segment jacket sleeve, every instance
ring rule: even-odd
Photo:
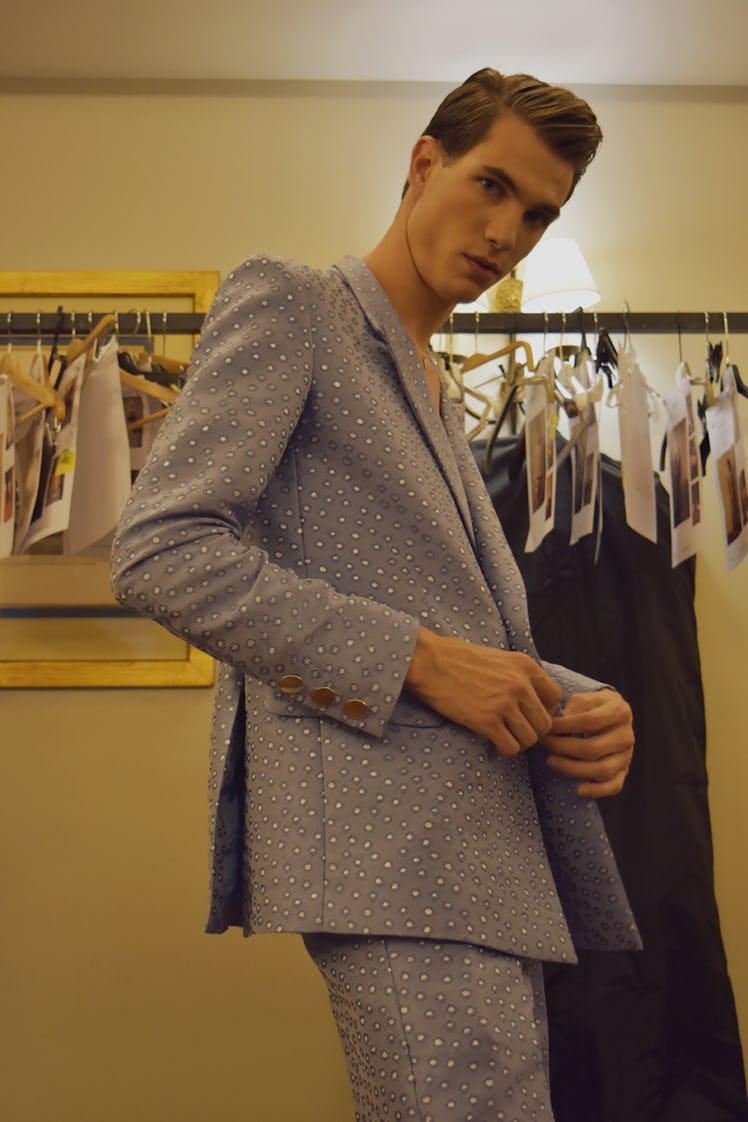
[[[549,676],[553,678],[561,688],[565,697],[575,693],[586,692],[593,692],[611,687],[587,676],[562,666],[540,659],[540,664]]]
[[[280,461],[302,415],[313,375],[314,352],[310,310],[314,290],[311,272],[290,263],[256,257],[231,273],[219,290],[194,353],[187,383],[164,423],[128,500],[112,549],[113,590],[122,604],[149,616],[181,638],[309,708],[380,736],[401,692],[416,640],[419,625],[413,617],[365,597],[342,594],[323,580],[306,578],[273,562],[265,551],[251,544],[251,525],[257,502]]]

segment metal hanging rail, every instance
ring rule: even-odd
[[[602,328],[612,333],[653,334],[703,333],[707,334],[748,333],[748,312],[575,312],[565,314],[557,313],[485,312],[455,313],[442,327],[443,332],[501,334],[518,336],[581,331],[593,333]],[[18,312],[0,310],[0,343],[38,337],[46,340],[56,335],[66,339],[74,335],[86,336],[104,312]],[[140,312],[130,310],[116,313],[119,334],[125,336],[198,335],[202,327],[205,314],[193,312]]]
[[[623,334],[628,330],[633,334],[669,334],[688,333],[722,334],[726,329],[731,333],[748,333],[748,312],[585,312],[576,311],[569,313],[537,313],[503,312],[455,313],[444,329],[460,333],[479,332],[517,335],[570,332],[595,332],[600,328],[612,333]]]

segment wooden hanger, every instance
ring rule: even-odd
[[[154,421],[163,419],[169,413],[169,407],[168,407],[137,419],[127,424],[127,431],[130,432],[143,428]]]
[[[167,374],[173,375],[176,377],[183,377],[186,372],[188,364],[187,363],[162,354],[151,354],[144,352],[154,368],[159,368]]]
[[[73,338],[68,346],[67,353],[67,360],[68,366],[83,353],[89,350],[104,336],[113,332],[116,328],[116,318],[113,314],[104,315],[83,339]]]
[[[149,396],[167,405],[171,405],[176,399],[179,392],[176,388],[162,386],[148,379],[143,375],[136,375],[120,368],[119,373],[120,380],[123,385]],[[73,339],[68,347],[67,358],[68,364],[90,349],[106,335],[116,330],[118,318],[112,314],[106,314],[82,340]],[[157,414],[153,413],[141,423],[156,419]],[[133,422],[136,427],[140,427],[140,423]]]
[[[17,420],[19,425],[45,409],[53,409],[55,417],[61,422],[65,416],[65,404],[49,381],[46,362],[44,362],[45,382],[38,382],[27,375],[22,371],[16,356],[9,345],[7,350],[0,358],[0,373],[7,375],[12,384],[29,397],[37,401],[37,405]]]
[[[161,385],[148,379],[143,375],[136,375],[124,370],[120,366],[119,374],[122,385],[147,395],[167,405],[172,405],[179,395],[179,390],[173,387]]]
[[[155,411],[128,423],[127,428],[129,433],[140,429],[155,421],[163,419],[169,411],[170,407],[179,395],[179,390],[172,386],[164,386],[140,374],[134,374],[120,366],[119,373],[121,384],[140,393],[144,394],[164,404],[165,408]]]
[[[488,355],[476,353],[466,358],[461,367],[461,372],[464,373],[481,365],[522,349],[525,356],[525,367],[534,372],[534,363],[532,351],[528,343],[522,340],[517,340]]]
[[[475,414],[473,410],[469,410],[470,414],[475,417],[477,416],[477,423],[466,434],[466,438],[468,442],[474,439],[488,427],[491,422],[493,416],[494,404],[492,400],[486,395],[469,387],[463,387],[463,392],[465,396],[472,397],[483,405],[483,409],[479,415]]]
[[[153,351],[155,339],[151,326],[151,315],[147,309],[144,313],[146,335],[150,349],[141,349],[131,353],[134,365],[139,366],[149,363],[153,368],[174,376],[175,380],[183,377],[186,372],[188,365],[186,361],[175,359],[164,354],[158,354]],[[168,313],[162,312],[163,330],[163,341],[164,347],[166,342],[166,331],[168,319]],[[141,316],[141,312],[136,312],[138,317],[134,334],[138,335]]]

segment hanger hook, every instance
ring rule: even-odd
[[[41,312],[37,310],[36,317],[36,327],[37,331],[36,346],[37,353],[41,353],[42,348],[41,327]]]
[[[149,310],[145,310],[144,314],[145,318],[146,334],[150,345],[152,342],[152,335],[150,314]],[[151,350],[153,349],[151,345]]]
[[[543,316],[543,354],[545,354],[547,350],[547,342],[548,324],[549,320],[547,311],[544,311]]]
[[[623,304],[623,317],[626,341],[630,344],[631,342],[631,332],[629,318],[631,311],[628,301],[624,299]]]
[[[580,344],[582,349],[586,351],[587,347],[584,318],[584,311],[580,304],[578,309],[579,317],[579,322]]]
[[[165,311],[162,312],[162,351],[165,356],[167,353],[167,321],[168,313]]]
[[[682,337],[680,311],[679,313],[679,309],[676,313],[676,322],[678,339],[679,361],[682,365],[683,363]]]
[[[725,340],[725,364],[730,365],[729,352],[729,337],[728,314],[723,311],[723,332]]]

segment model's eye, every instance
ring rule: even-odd
[[[505,190],[504,186],[500,181],[490,177],[481,177],[478,182],[486,192],[497,197],[503,197]]]
[[[550,215],[541,211],[531,211],[526,213],[525,218],[527,223],[534,228],[544,230],[549,226],[552,220]]]

